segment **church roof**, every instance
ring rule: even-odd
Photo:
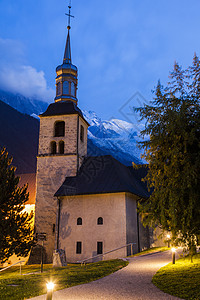
[[[74,102],[70,101],[58,101],[60,102],[56,102],[49,105],[47,109],[44,113],[40,114],[40,117],[53,116],[62,115],[77,114],[81,116],[85,121],[89,126],[89,124],[84,118],[82,112],[77,106]]]
[[[128,167],[124,165],[109,155],[104,156],[90,157],[85,158],[83,163],[77,175],[73,177],[67,177],[62,185],[55,194],[55,196],[69,196],[76,195],[99,194],[108,193],[127,192],[131,193],[143,198],[148,198],[150,194],[147,189],[146,184],[141,181],[141,178],[145,177],[147,172],[147,168],[143,167],[137,170],[132,167]]]

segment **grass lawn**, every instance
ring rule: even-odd
[[[65,288],[89,282],[103,277],[108,275],[126,266],[129,262],[117,259],[116,260],[104,261],[88,264],[84,266],[72,264],[62,268],[52,268],[52,265],[44,265],[44,273],[39,273],[40,269],[40,265],[22,266],[22,274],[26,274],[35,272],[39,272],[36,274],[22,275],[21,277],[19,274],[19,267],[13,267],[1,273],[0,274],[0,299],[16,300],[29,298],[40,295],[46,293],[46,282],[53,281],[56,285],[54,290],[59,290]]]
[[[193,259],[193,263],[190,262],[190,257],[182,258],[176,261],[175,266],[171,263],[166,266],[161,268],[153,277],[152,281],[158,288],[167,293],[178,297],[184,299],[190,299],[195,300],[200,299],[200,253],[195,255]]]
[[[142,255],[156,252],[163,252],[171,249],[167,247],[153,247],[148,249],[147,249],[133,255],[132,255],[128,257],[133,257]]]

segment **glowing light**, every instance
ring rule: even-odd
[[[35,204],[26,204],[24,210],[22,211],[23,213],[26,212],[29,214],[33,211],[34,213],[35,209]]]
[[[172,252],[176,252],[176,249],[174,248],[171,249]]]
[[[170,235],[168,234],[167,233],[167,238],[170,239]]]
[[[49,291],[54,289],[54,285],[55,286],[53,282],[50,282],[46,284],[47,286],[47,290],[49,290]]]

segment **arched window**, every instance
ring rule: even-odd
[[[80,139],[83,143],[84,141],[84,128],[81,124],[80,131]]]
[[[76,92],[75,83],[74,82],[71,82],[71,95],[75,97],[75,90]]]
[[[57,96],[61,94],[61,82],[58,82],[57,85],[56,89],[57,91],[56,90]]]
[[[51,143],[51,154],[56,154],[56,143],[57,142],[53,141]]]
[[[57,137],[65,136],[65,122],[63,121],[58,121],[60,122],[56,122],[54,128],[54,136]]]
[[[63,84],[63,94],[65,95],[69,95],[69,82],[68,81],[64,81]]]
[[[101,217],[100,216],[97,220],[97,225],[103,225],[103,218]]]
[[[77,218],[77,225],[82,225],[82,218],[78,217],[80,218]]]

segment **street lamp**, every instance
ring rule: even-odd
[[[176,249],[174,248],[171,249],[172,253],[172,264],[175,264],[175,255]]]
[[[52,300],[52,296],[54,287],[55,286],[53,282],[49,282],[45,285],[47,285],[47,295],[46,300]]]
[[[170,238],[171,238],[170,234],[167,234],[167,238],[168,248],[170,247]]]

